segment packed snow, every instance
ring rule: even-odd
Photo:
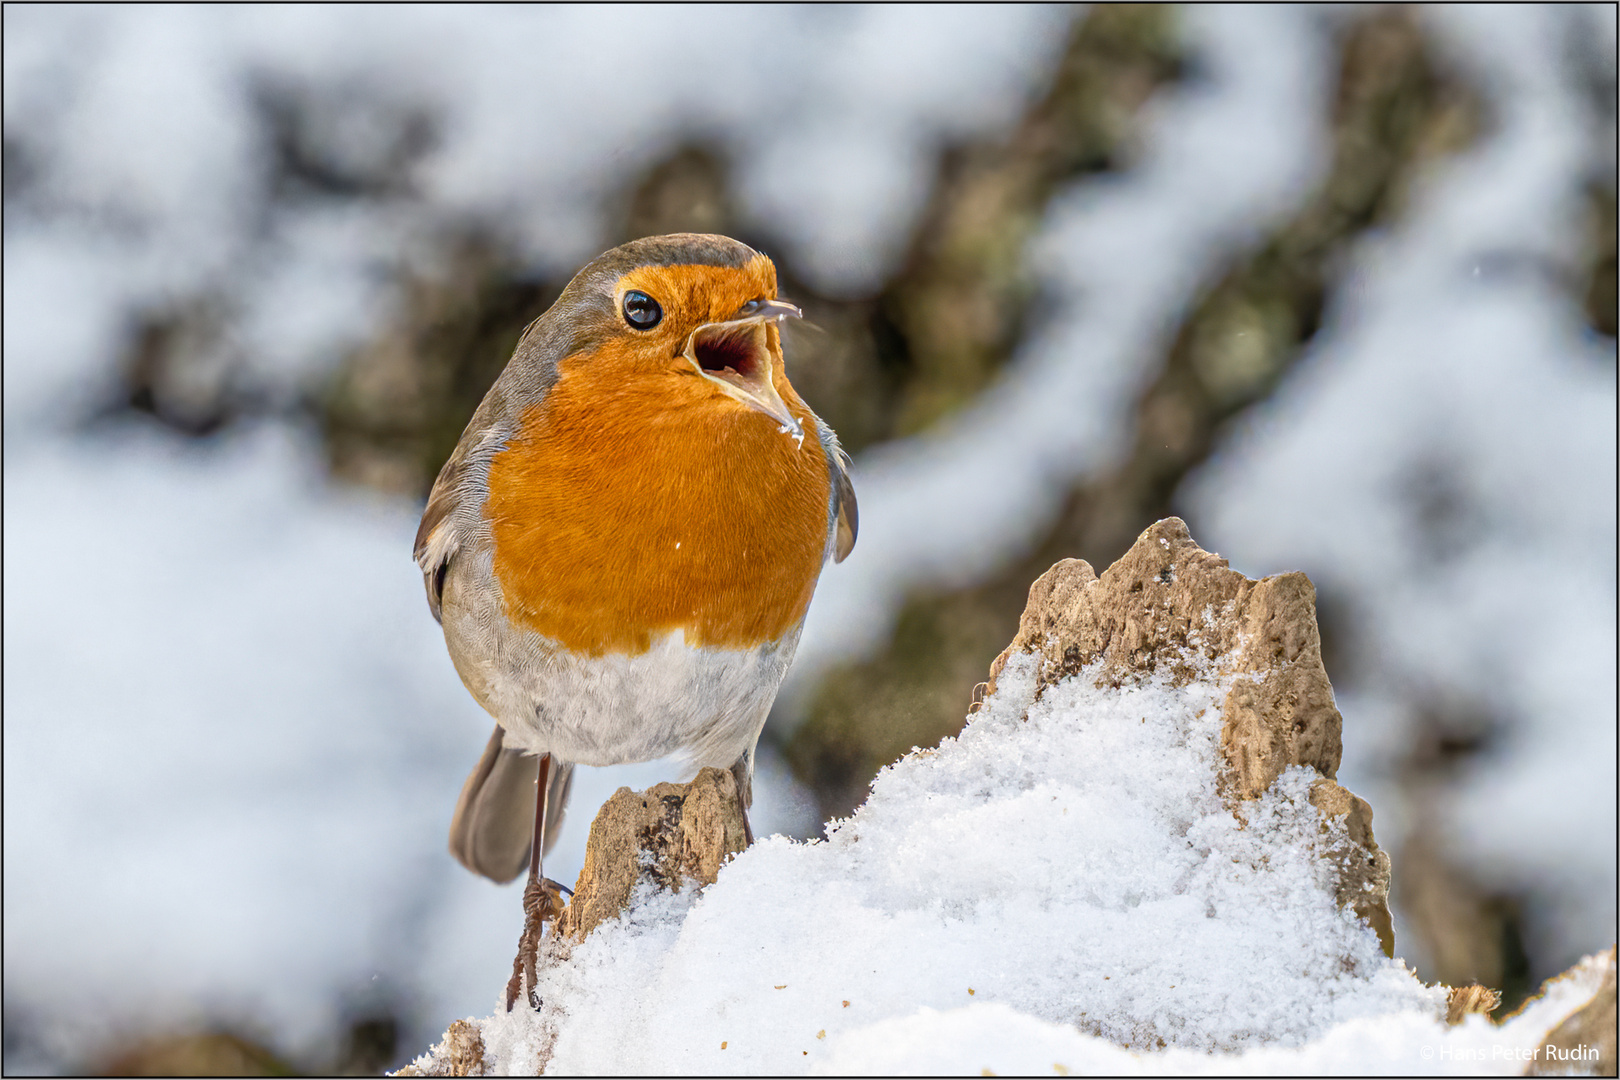
[[[1603,965],[1593,956],[1571,975],[1556,981],[1542,997],[1499,1027],[1477,1015],[1449,1028],[1421,1009],[1344,1021],[1301,1046],[1271,1046],[1229,1055],[1212,1055],[1176,1048],[1150,1053],[1128,1050],[1065,1025],[1052,1023],[999,1004],[977,1004],[941,1011],[922,1006],[912,1014],[871,1024],[842,1037],[815,1071],[824,1075],[1339,1075],[1523,1075],[1530,1062],[1549,1059],[1542,1036],[1590,999],[1602,981]],[[1591,1060],[1550,1059],[1574,1075],[1591,1069]]]
[[[1501,1029],[1479,1019],[1454,1030],[1444,1027],[1445,989],[1422,985],[1402,962],[1385,958],[1373,929],[1335,902],[1332,864],[1322,853],[1342,840],[1343,819],[1327,822],[1307,801],[1315,770],[1292,766],[1238,818],[1219,792],[1221,708],[1230,680],[1207,676],[1179,688],[1161,675],[1119,688],[1096,685],[1097,663],[1035,695],[1035,657],[1014,656],[994,693],[958,737],[909,755],[882,773],[868,801],[820,842],[769,838],[733,858],[710,887],[670,894],[645,881],[628,909],[540,971],[541,1010],[496,1011],[480,1023],[490,1072],[565,1074],[851,1074],[1094,1071],[1451,1071],[1459,1058],[1422,1056],[1439,1048],[1530,1047],[1584,998],[1573,995]],[[1597,986],[1589,972],[1579,984],[1588,997]]]

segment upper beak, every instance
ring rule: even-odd
[[[782,432],[803,439],[802,426],[789,410],[774,387],[774,357],[768,343],[767,324],[789,317],[803,317],[800,309],[785,301],[759,299],[745,304],[734,319],[702,325],[689,335],[682,352],[699,374],[746,405],[764,413],[780,424]]]
[[[774,319],[778,321],[785,317],[802,318],[802,310],[792,303],[778,299],[755,299],[745,304],[739,313],[739,318],[745,319],[752,318]]]

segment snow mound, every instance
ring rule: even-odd
[[[922,1007],[910,1016],[879,1022],[844,1037],[816,1072],[833,1075],[1166,1075],[1519,1075],[1544,1067],[1556,1074],[1603,1074],[1592,1039],[1576,1054],[1549,1048],[1551,1026],[1595,996],[1612,966],[1612,952],[1589,957],[1553,981],[1517,1015],[1498,1026],[1477,1015],[1456,1026],[1445,1026],[1421,1010],[1348,1020],[1301,1047],[1269,1046],[1230,1056],[1175,1049],[1150,1054],[1128,1051],[1068,1027],[1033,1018],[1000,1004],[975,1004],[944,1012]]]
[[[958,737],[912,753],[883,772],[855,816],[832,824],[824,841],[763,840],[728,862],[710,888],[670,893],[645,880],[623,913],[559,954],[539,975],[540,1011],[500,1012],[479,1024],[491,1072],[757,1074],[981,1067],[978,1061],[895,1054],[906,1031],[932,1041],[940,1020],[964,1034],[951,1045],[980,1047],[968,1034],[982,1027],[1023,1043],[1025,1031],[1094,1048],[1078,1063],[1112,1068],[1131,1051],[1238,1051],[1301,1046],[1345,1024],[1398,1013],[1417,1025],[1439,1025],[1446,991],[1423,986],[1344,897],[1347,852],[1375,853],[1364,812],[1323,813],[1322,787],[1356,800],[1327,780],[1338,760],[1338,715],[1330,704],[1285,726],[1301,743],[1274,746],[1272,779],[1249,799],[1233,762],[1239,722],[1275,675],[1299,684],[1298,664],[1320,666],[1310,606],[1291,609],[1309,620],[1308,633],[1277,626],[1278,599],[1301,595],[1285,578],[1252,583],[1197,547],[1176,520],[1159,523],[1099,582],[1082,563],[1061,564],[1032,590],[1032,606],[1073,595],[1044,587],[1065,567],[1083,567],[1084,593],[1135,605],[1130,614],[1102,603],[1090,612],[1101,651],[1088,660],[1080,638],[1048,633],[1045,650],[1017,648],[1042,621],[1027,613],[1019,641],[998,661],[995,688]],[[1231,598],[1190,614],[1173,606],[1210,594],[1198,581],[1225,586]],[[1253,661],[1277,642],[1290,643],[1266,670]]]

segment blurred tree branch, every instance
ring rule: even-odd
[[[1335,147],[1327,177],[1299,211],[1256,248],[1237,257],[1191,309],[1174,336],[1160,373],[1137,400],[1135,438],[1127,459],[1109,474],[1087,478],[1072,491],[1058,520],[1030,554],[971,588],[912,597],[900,615],[891,645],[881,654],[828,674],[787,748],[796,773],[821,795],[823,815],[846,814],[860,801],[877,770],[915,745],[930,745],[960,729],[971,689],[1015,628],[1029,582],[1061,557],[1084,557],[1099,567],[1112,563],[1144,527],[1171,512],[1171,498],[1183,478],[1208,456],[1227,420],[1269,397],[1317,329],[1336,259],[1366,229],[1396,217],[1411,179],[1434,160],[1467,144],[1481,127],[1482,105],[1469,89],[1437,68],[1412,17],[1405,9],[1383,9],[1350,25],[1344,33],[1332,127]]]

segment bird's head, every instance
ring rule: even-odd
[[[784,432],[803,438],[802,424],[784,401],[778,384],[785,388],[779,321],[802,314],[796,306],[778,298],[775,266],[767,257],[730,238],[700,234],[674,234],[635,241],[609,251],[584,268],[567,287],[553,310],[565,318],[571,334],[561,350],[560,376],[588,364],[597,378],[608,376],[626,386],[670,395],[671,400],[704,402],[713,406],[753,409],[775,421]]]

